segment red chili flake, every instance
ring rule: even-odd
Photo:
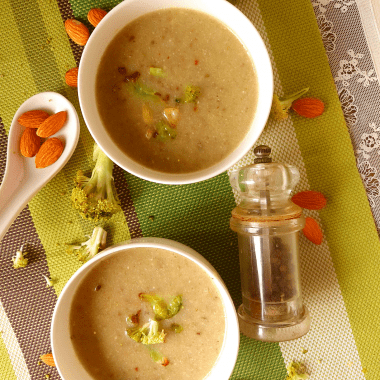
[[[126,75],[126,68],[124,67],[118,67],[118,72],[123,75]]]
[[[135,367],[135,371],[138,371],[138,367]]]
[[[198,108],[197,107],[196,105],[194,108],[195,113],[196,112]]]
[[[169,57],[168,55],[167,59],[171,58]]]
[[[197,60],[195,60],[194,64],[195,62],[195,65],[198,65],[199,61]]]
[[[161,97],[161,93],[157,92],[155,92],[154,95]]]
[[[166,102],[169,101],[170,97],[170,95],[168,94],[162,99]]]
[[[158,136],[158,132],[156,130],[153,134],[153,138],[156,138]]]
[[[201,335],[201,333],[199,332],[195,333],[198,335]]]

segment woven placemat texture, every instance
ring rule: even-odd
[[[233,3],[247,15],[262,35],[272,59],[276,91],[279,95],[310,86],[310,94],[322,98],[327,104],[325,114],[314,121],[293,117],[282,123],[270,121],[259,141],[272,146],[274,159],[296,165],[300,169],[301,177],[297,190],[313,189],[324,192],[328,198],[328,207],[320,212],[310,212],[322,225],[325,235],[324,243],[319,248],[301,236],[301,268],[305,302],[311,311],[313,321],[310,333],[298,341],[278,344],[258,342],[242,336],[238,359],[231,380],[283,380],[286,374],[285,363],[297,359],[305,361],[312,374],[311,379],[376,379],[380,370],[376,345],[380,336],[378,284],[376,280],[380,267],[380,246],[368,203],[356,166],[351,144],[310,1],[290,0],[284,5],[272,0],[238,0]],[[93,31],[85,16],[91,8],[98,7],[109,10],[120,2],[113,0],[28,0],[1,0],[0,13],[7,28],[0,28],[0,115],[3,123],[0,127],[0,182],[5,164],[6,136],[13,116],[20,104],[31,95],[43,91],[56,91],[67,97],[77,109],[81,126],[80,142],[73,156],[63,170],[33,198],[12,226],[0,245],[0,329],[4,329],[0,344],[0,379],[9,380],[41,379],[48,373],[51,379],[60,379],[57,370],[37,364],[39,356],[50,351],[49,328],[54,304],[64,285],[81,264],[75,258],[66,254],[64,244],[83,241],[93,226],[81,218],[71,206],[70,197],[75,172],[79,169],[91,171],[93,141],[81,116],[76,89],[69,88],[64,81],[65,71],[79,64],[83,49],[71,41],[64,30],[63,21],[73,17],[84,22]],[[229,228],[229,217],[239,198],[232,192],[226,172],[203,183],[180,186],[172,186],[149,183],[114,167],[115,184],[121,200],[123,212],[116,215],[105,225],[109,245],[135,237],[152,236],[169,238],[186,244],[205,256],[218,271],[227,285],[236,306],[241,303],[237,237]],[[24,269],[13,270],[11,258],[24,242],[29,242],[30,265]],[[47,288],[42,273],[56,280],[54,288]],[[252,162],[251,151],[236,167]]]

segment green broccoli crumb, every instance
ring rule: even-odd
[[[174,323],[171,326],[171,328],[174,332],[178,334],[179,333],[183,331],[183,327],[181,325]]]
[[[13,268],[17,269],[26,267],[28,263],[28,259],[24,257],[28,253],[23,253],[23,246],[22,246],[19,251],[16,252],[16,256],[12,257],[13,267]]]
[[[308,379],[310,375],[306,372],[306,368],[304,364],[299,362],[292,362],[287,366],[288,376],[287,374],[286,380],[301,380]]]
[[[185,88],[184,101],[186,103],[191,103],[196,102],[196,101],[200,95],[200,88],[196,86],[190,85]]]
[[[154,67],[150,67],[149,72],[150,75],[158,77],[163,78],[167,77],[167,73],[161,68]]]

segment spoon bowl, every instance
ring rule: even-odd
[[[26,100],[19,108],[15,114],[12,121],[8,139],[6,168],[3,180],[0,187],[0,242],[3,237],[12,223],[34,195],[56,175],[71,157],[77,145],[79,137],[79,121],[77,113],[73,105],[63,96],[54,92],[43,92],[35,95]],[[18,120],[21,115],[29,110],[42,110],[52,114],[62,111],[67,111],[67,119],[64,125],[53,137],[59,138],[64,144],[64,149],[62,154],[56,162],[46,168],[38,169],[35,166],[35,158],[23,157],[20,152],[20,140],[25,128],[19,124]]]

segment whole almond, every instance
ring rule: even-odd
[[[72,40],[79,45],[84,46],[87,42],[90,34],[88,28],[82,23],[81,22],[74,19],[67,19],[65,22],[65,28],[67,33]]]
[[[102,9],[98,8],[92,8],[88,13],[87,17],[90,23],[95,27],[99,24],[99,23],[104,17],[107,13],[107,12]]]
[[[20,148],[21,154],[25,157],[33,157],[36,155],[40,148],[41,143],[41,139],[36,134],[36,129],[32,128],[26,128],[23,133],[21,137],[20,144]]]
[[[303,191],[296,194],[292,197],[292,202],[301,207],[306,209],[313,210],[319,210],[325,207],[327,202],[326,198],[325,197],[322,193],[315,191]]]
[[[301,116],[308,118],[314,118],[323,114],[324,110],[324,104],[321,100],[314,98],[303,98],[295,100],[292,104],[292,108],[295,112]]]
[[[43,121],[47,119],[50,115],[46,112],[41,110],[31,110],[33,111],[28,111],[24,113],[19,117],[18,122],[23,126],[29,128],[38,128]]]
[[[78,72],[78,68],[76,67],[74,67],[66,72],[65,77],[65,83],[71,87],[77,87]]]
[[[36,168],[44,168],[56,162],[61,155],[63,151],[64,147],[63,143],[57,138],[50,138],[45,141],[40,148],[35,158],[35,162]]]
[[[66,111],[62,111],[52,115],[48,118],[41,124],[37,130],[37,136],[39,136],[43,138],[45,138],[49,137],[53,135],[61,129],[66,121],[67,117],[67,113]]]
[[[321,229],[317,221],[311,217],[307,217],[305,220],[305,227],[303,228],[303,232],[306,238],[312,242],[317,245],[321,245],[323,238],[323,234]]]
[[[56,366],[55,363],[54,359],[52,354],[51,353],[49,354],[45,354],[40,357],[40,360],[49,366],[54,367]]]

